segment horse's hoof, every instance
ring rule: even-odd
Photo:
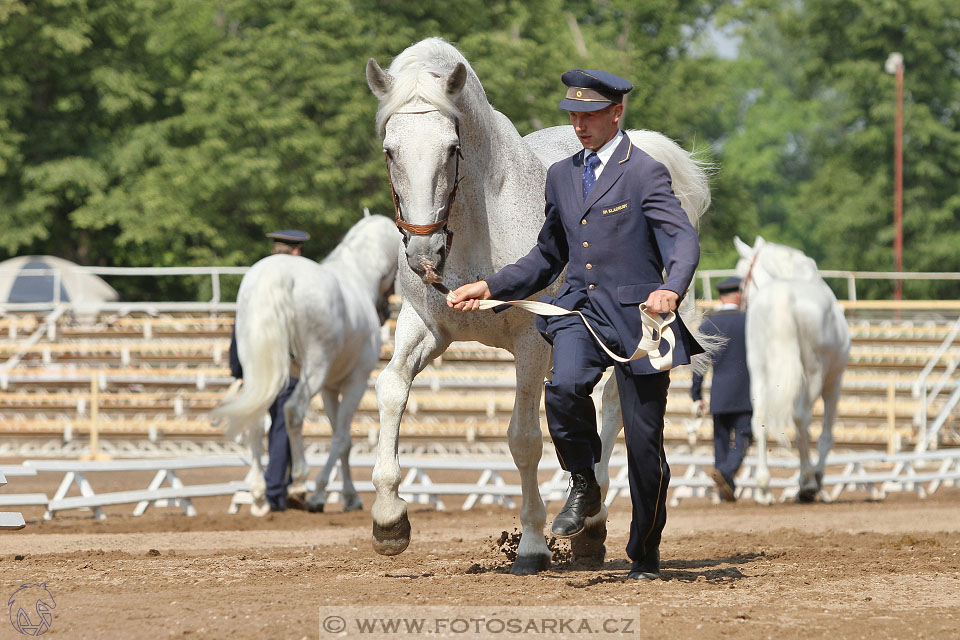
[[[345,512],[350,512],[355,511],[362,510],[363,507],[362,502],[359,498],[360,497],[356,497],[348,500],[344,503],[343,510]]]
[[[551,563],[551,554],[533,554],[531,555],[518,555],[510,570],[510,574],[515,575],[534,575],[549,568]]]
[[[324,513],[325,503],[312,503],[308,501],[306,504],[306,510],[311,513]]]
[[[407,514],[405,511],[395,524],[388,526],[381,526],[374,520],[373,527],[373,547],[378,554],[390,556],[401,554],[408,546],[410,541],[411,527]]]
[[[814,489],[803,489],[798,492],[797,497],[797,502],[802,503],[810,503],[815,502],[818,491]]]
[[[263,517],[270,512],[270,507],[268,503],[264,502],[259,504],[255,502],[251,504],[251,514],[256,517]]]
[[[607,534],[606,522],[602,520],[591,526],[586,527],[581,533],[570,539],[570,545],[574,562],[586,562],[592,564],[602,564],[605,558],[605,541]]]

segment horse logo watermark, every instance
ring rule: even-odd
[[[41,583],[26,583],[21,585],[11,596],[8,601],[9,617],[13,628],[21,634],[34,637],[42,635],[49,631],[53,621],[52,609],[57,607],[51,592],[47,588],[46,581]]]

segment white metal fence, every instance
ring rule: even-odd
[[[250,504],[249,483],[252,471],[247,456],[210,456],[193,458],[91,461],[33,460],[0,469],[0,485],[4,473],[22,475],[55,474],[61,477],[58,489],[50,499],[44,493],[0,494],[0,506],[43,506],[48,519],[65,510],[90,509],[96,518],[105,518],[104,506],[135,504],[133,516],[141,515],[150,507],[178,507],[188,516],[196,515],[193,498],[231,495],[228,512],[235,513],[245,504]],[[869,499],[881,499],[891,492],[912,492],[923,498],[936,492],[940,487],[960,485],[960,447],[929,452],[901,454],[867,453],[836,454],[829,458],[829,468],[837,470],[824,476],[825,500],[836,501],[843,493],[866,492]],[[511,459],[496,459],[400,456],[400,465],[407,470],[399,488],[401,496],[410,502],[445,508],[444,498],[463,497],[461,509],[468,510],[479,504],[502,504],[513,509],[522,493],[519,483],[510,480],[516,469]],[[715,461],[711,455],[677,454],[667,456],[672,469],[669,500],[672,506],[687,498],[699,497],[718,501],[709,471]],[[771,488],[780,492],[780,502],[797,497],[800,466],[795,457],[779,456],[768,460],[772,470]],[[86,475],[109,472],[151,472],[153,476],[146,488],[97,493]],[[565,499],[568,478],[555,459],[544,459],[538,469],[550,477],[539,486],[546,503]],[[184,470],[235,468],[246,478],[211,484],[185,485],[178,474]],[[626,457],[618,454],[611,459],[607,504],[630,496]],[[757,488],[757,458],[747,456],[736,481],[739,499],[751,499]],[[375,456],[352,456],[350,465],[358,475],[374,466]],[[338,468],[327,488],[328,502],[337,502],[342,486]],[[369,480],[354,483],[361,494],[375,491]],[[325,457],[309,457],[308,462],[315,470],[325,462]],[[458,481],[438,480],[438,476],[455,472]],[[75,486],[81,495],[67,496]],[[3,520],[16,525],[23,520]]]

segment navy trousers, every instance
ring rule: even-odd
[[[286,506],[287,489],[292,481],[290,477],[291,457],[291,452],[283,408],[298,382],[297,378],[290,378],[288,385],[278,396],[269,410],[271,421],[271,426],[268,433],[268,452],[269,458],[268,465],[265,471],[266,491],[266,498],[272,510],[284,510]]]
[[[596,422],[596,410],[590,394],[606,368],[613,365],[618,384],[627,451],[629,479],[633,511],[627,554],[633,560],[642,560],[650,550],[658,547],[666,520],[666,496],[670,475],[663,445],[663,430],[669,380],[668,372],[646,375],[633,375],[626,366],[614,363],[595,342],[578,316],[568,316],[551,320],[550,327],[554,347],[553,358],[553,379],[545,384],[545,402],[549,428],[562,468],[574,472],[592,469],[601,456],[601,445]]]
[[[733,485],[733,479],[737,473],[752,441],[751,419],[752,411],[733,413],[720,413],[713,416],[714,430],[715,466],[728,481]]]

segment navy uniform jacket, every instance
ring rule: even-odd
[[[728,338],[728,342],[712,360],[713,374],[710,408],[712,414],[751,412],[752,408],[750,397],[750,381],[746,358],[745,323],[745,313],[737,310],[722,310],[715,313],[701,324],[700,330],[702,334],[719,335]],[[691,395],[696,402],[702,398],[701,392],[703,376],[695,373],[692,382]]]
[[[624,135],[585,202],[582,197],[583,151],[549,167],[546,184],[546,218],[535,246],[527,255],[486,279],[493,298],[503,300],[524,298],[550,285],[567,265],[566,280],[555,299],[544,295],[543,300],[571,310],[580,309],[610,348],[625,358],[633,353],[642,335],[640,305],[655,289],[666,288],[684,296],[699,262],[699,238],[673,191],[668,170],[636,146]],[[674,364],[688,364],[690,356],[703,351],[678,318],[673,325],[677,340],[674,355]],[[644,357],[629,363],[633,374],[658,373]],[[551,323],[563,322],[562,317],[538,318],[538,326],[549,340]],[[665,267],[667,275],[665,284],[661,274]]]

